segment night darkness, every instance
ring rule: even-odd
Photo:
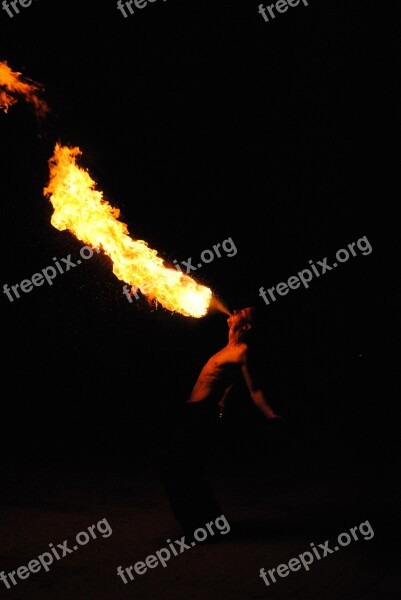
[[[397,15],[371,1],[310,0],[266,23],[258,11],[258,2],[157,0],[124,20],[114,1],[90,2],[37,0],[11,19],[0,9],[0,60],[42,85],[51,113],[41,120],[22,99],[6,113],[0,112],[2,284],[14,285],[69,254],[76,258],[83,244],[70,233],[57,231],[50,223],[53,208],[42,192],[48,181],[48,163],[57,141],[82,149],[81,166],[86,167],[135,239],[143,239],[167,261],[197,260],[202,251],[231,238],[238,252],[204,265],[190,276],[210,288],[231,310],[253,305],[261,309],[263,334],[258,341],[260,363],[270,399],[286,420],[283,430],[272,430],[249,400],[245,387],[239,389],[210,469],[214,484],[241,533],[218,547],[201,548],[124,586],[114,573],[119,564],[129,565],[160,548],[167,537],[179,534],[158,480],[157,466],[163,436],[174,437],[174,411],[185,401],[204,362],[227,342],[226,314],[212,312],[200,320],[150,307],[145,298],[128,302],[106,256],[100,254],[11,302],[2,293],[3,375],[1,422],[1,535],[0,570],[8,572],[28,562],[54,543],[106,516],[115,528],[112,537],[92,546],[7,590],[0,581],[0,597],[115,600],[129,598],[219,599],[288,598],[330,600],[395,598],[400,586],[395,569],[399,521],[398,341],[400,293],[399,276],[399,80]],[[311,541],[323,541],[368,519],[377,535],[267,588],[259,577],[259,567],[272,568],[307,549]],[[332,264],[337,250],[366,236],[373,252],[357,256],[266,306],[258,290],[270,288],[327,257]]]

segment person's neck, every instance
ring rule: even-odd
[[[239,338],[240,338],[239,332],[231,332],[230,330],[228,337],[228,341],[227,346],[237,346],[241,344],[242,343]]]

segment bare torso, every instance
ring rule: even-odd
[[[203,368],[194,386],[190,396],[187,402],[190,403],[206,401],[214,401],[218,402],[221,398],[226,388],[230,386],[236,379],[245,360],[247,346],[244,342],[239,344],[228,345],[212,356],[207,362]]]

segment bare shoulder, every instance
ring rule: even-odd
[[[237,364],[242,365],[247,362],[247,344],[243,343],[235,346],[227,346],[219,351],[209,359],[208,364],[215,365],[213,366],[219,365],[220,366],[226,364]]]
[[[249,360],[249,352],[247,343],[243,343],[238,346],[238,356],[239,362],[243,365],[247,365]]]
[[[241,365],[250,369],[254,371],[260,367],[260,363],[259,361],[260,357],[255,352],[254,348],[250,348],[245,342],[240,349],[241,357]]]

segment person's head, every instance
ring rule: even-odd
[[[256,309],[253,307],[247,307],[245,308],[233,310],[232,314],[228,317],[227,321],[229,329],[229,334],[235,335],[240,342],[247,341],[249,340],[254,331],[256,316]]]

